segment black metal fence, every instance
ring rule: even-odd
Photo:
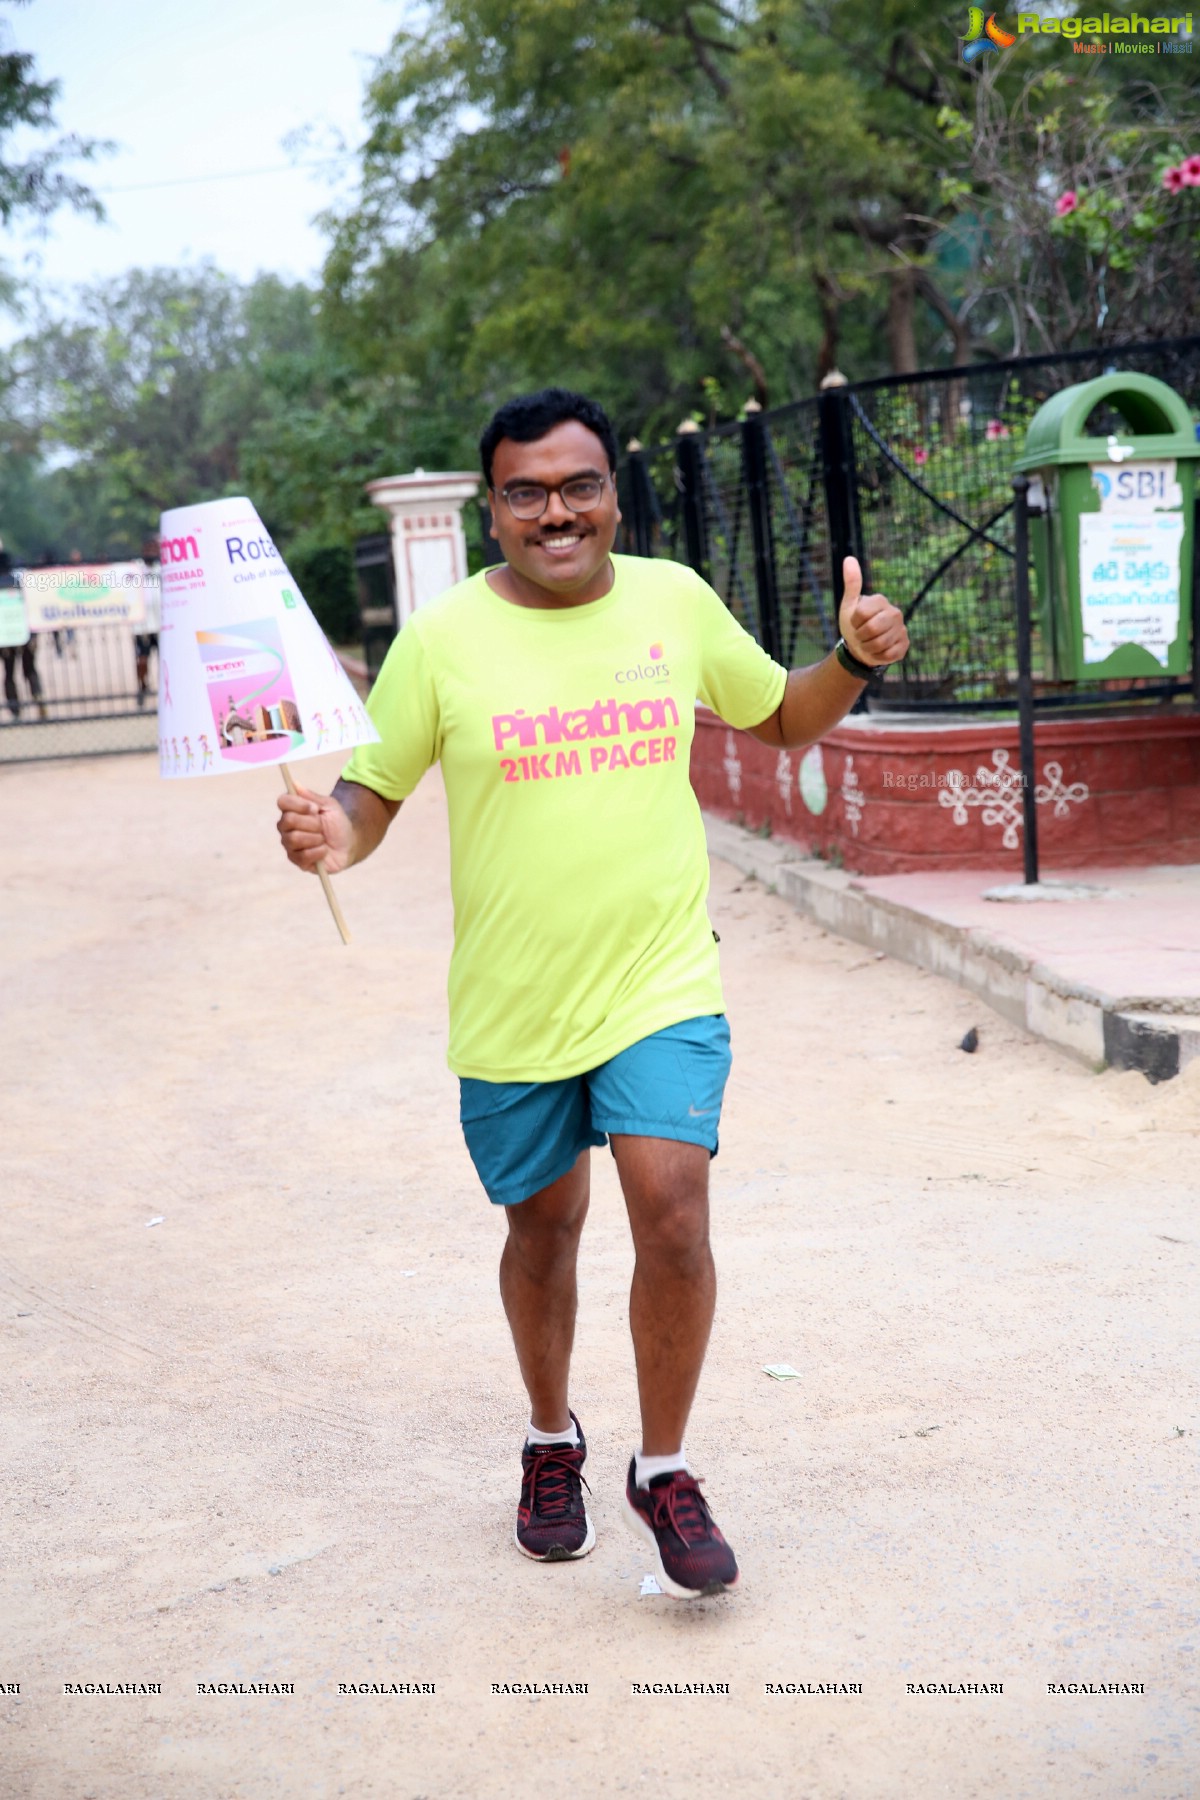
[[[872,683],[861,704],[872,710],[999,710],[1017,705],[1012,468],[1032,416],[1049,396],[1064,387],[1116,369],[1155,375],[1174,387],[1200,415],[1200,334],[1188,338],[1029,358],[828,388],[816,397],[711,430],[684,430],[673,442],[630,452],[620,474],[626,550],[687,561],[716,587],[737,617],[775,657],[789,665],[817,660],[836,642],[843,556],[858,555],[869,589],[883,592],[905,611],[912,647],[904,663]],[[1040,708],[1154,701],[1194,692],[1192,679],[1056,682],[1035,618],[1033,651],[1036,705]],[[1100,431],[1117,428],[1115,419],[1096,421]]]

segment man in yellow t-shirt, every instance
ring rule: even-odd
[[[500,1287],[530,1405],[515,1537],[518,1548],[537,1561],[582,1557],[596,1540],[582,1497],[585,1440],[568,1400],[578,1245],[588,1203],[590,1148],[611,1143],[637,1253],[630,1301],[643,1439],[629,1466],[624,1518],[654,1551],[662,1589],[685,1599],[734,1587],[739,1568],[687,1463],[682,1441],[712,1322],[716,1281],[708,1239],[708,1175],[730,1061],[715,941],[706,910],[708,865],[701,815],[688,778],[696,699],[774,747],[813,743],[848,712],[871,668],[898,660],[908,646],[901,614],[880,595],[862,595],[858,562],[847,558],[838,649],[818,665],[789,673],[769,658],[693,571],[671,562],[612,556],[617,524],[615,432],[601,408],[578,394],[554,388],[503,405],[482,435],[482,460],[504,564],[473,577],[415,613],[393,643],[368,704],[382,741],[356,750],[331,796],[281,795],[279,832],[291,862],[336,873],[371,853],[427,768],[441,761],[449,809],[455,940],[449,978],[451,1068],[460,1076],[462,1129],[485,1190],[508,1218]]]

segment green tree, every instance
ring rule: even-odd
[[[922,348],[943,333],[954,303],[941,291],[932,247],[954,210],[940,192],[948,154],[937,122],[940,108],[968,101],[972,74],[957,63],[960,20],[902,0],[762,0],[744,4],[643,0],[433,0],[423,30],[399,33],[368,91],[369,134],[358,203],[336,221],[326,277],[332,326],[371,367],[403,370],[436,402],[447,454],[456,454],[493,399],[532,380],[563,379],[603,390],[623,424],[642,433],[672,427],[706,386],[721,410],[734,411],[748,390],[774,402],[812,390],[816,378],[841,357],[856,375],[915,366]]]
[[[403,465],[406,453],[398,435],[413,398],[401,380],[352,368],[325,340],[319,300],[309,288],[266,275],[243,288],[209,265],[191,271],[147,270],[80,293],[71,317],[44,321],[0,359],[0,453],[5,471],[4,520],[9,549],[19,558],[63,557],[77,547],[87,558],[138,554],[156,534],[161,510],[238,491],[250,495],[326,629],[339,638],[352,635],[356,613],[349,551],[355,534],[380,529],[381,519],[362,491],[365,481]]]
[[[438,459],[461,459],[490,404],[515,387],[558,379],[603,392],[624,429],[659,434],[690,410],[732,414],[749,391],[772,403],[806,392],[837,361],[854,377],[1008,352],[1029,340],[1040,293],[1045,341],[1130,328],[1151,293],[1163,321],[1194,317],[1194,247],[1174,212],[1152,199],[1165,166],[1190,148],[1184,124],[1198,115],[1195,74],[1181,57],[1151,92],[1111,58],[1073,58],[1064,39],[1028,34],[989,68],[961,61],[965,9],[886,0],[430,0],[421,27],[399,33],[367,91],[369,130],[357,203],[335,219],[325,279],[330,330],[359,368],[409,379],[430,408],[427,420],[408,419]],[[1075,222],[1055,220],[1056,184],[1073,171],[1090,181]]]
[[[42,515],[88,555],[132,553],[156,532],[161,509],[240,490],[247,447],[270,442],[272,431],[314,389],[320,352],[311,291],[266,275],[244,289],[208,264],[192,271],[134,270],[120,281],[82,290],[68,319],[44,319],[4,357],[3,422],[9,457],[22,457],[39,469]]]

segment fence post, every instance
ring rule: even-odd
[[[752,532],[760,643],[776,662],[782,662],[782,648],[775,551],[771,513],[766,433],[767,429],[759,408],[749,409],[741,427],[743,472]]]
[[[635,436],[627,443],[628,493],[630,516],[628,527],[632,540],[634,554],[641,557],[652,556],[651,532],[652,528],[651,510],[647,503],[650,479],[640,441]]]
[[[1192,583],[1191,616],[1192,693],[1195,704],[1200,708],[1200,497],[1197,497],[1192,520]]]
[[[830,386],[818,394],[818,414],[824,488],[829,532],[835,616],[835,627],[843,593],[842,561],[846,555],[856,555],[863,567],[864,587],[869,586],[858,505],[858,486],[849,389],[844,386]]]
[[[686,551],[689,564],[706,582],[710,579],[703,483],[703,461],[700,429],[694,422],[685,420],[679,429],[677,440],[677,466],[683,515]]]
[[[1029,477],[1020,473],[1012,481],[1015,496],[1014,519],[1015,590],[1017,620],[1018,690],[1019,734],[1024,833],[1024,881],[1027,886],[1037,886],[1039,875],[1036,806],[1036,778],[1032,676],[1032,644],[1028,552],[1028,499]]]
[[[818,394],[818,416],[827,517],[829,526],[833,600],[833,630],[839,632],[840,607],[844,590],[842,562],[846,555],[856,555],[862,568],[864,589],[869,588],[867,560],[863,549],[858,500],[858,484],[853,433],[853,422],[848,388],[844,383],[825,388]],[[850,711],[857,713],[868,711],[873,683],[862,691]]]

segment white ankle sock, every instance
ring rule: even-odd
[[[678,1470],[688,1470],[685,1450],[682,1446],[676,1454],[647,1455],[639,1450],[635,1455],[635,1482],[638,1487],[647,1487],[652,1478]]]
[[[533,1445],[547,1445],[568,1443],[574,1447],[579,1445],[579,1433],[575,1422],[572,1418],[566,1430],[555,1432],[540,1431],[530,1423],[526,1433],[526,1442]]]

